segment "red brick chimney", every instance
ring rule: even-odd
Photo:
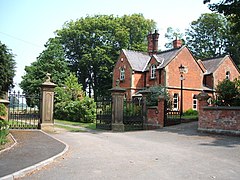
[[[157,54],[158,48],[158,42],[159,34],[156,29],[155,32],[153,34],[150,32],[147,37],[148,41],[148,51],[149,55]]]
[[[182,40],[175,38],[177,39],[173,41],[173,48],[180,48],[182,45]]]

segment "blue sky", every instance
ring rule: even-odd
[[[16,85],[21,82],[21,76],[24,75],[24,67],[34,61],[44,49],[44,45],[50,37],[54,37],[54,31],[61,28],[65,21],[75,20],[81,17],[86,17],[86,15],[106,14],[109,15],[111,14],[121,16],[125,14],[142,13],[145,18],[152,19],[157,23],[157,27],[160,33],[159,45],[161,49],[164,49],[165,40],[164,37],[167,27],[171,27],[178,28],[183,31],[188,28],[190,23],[198,18],[203,13],[210,12],[205,4],[203,4],[203,0],[165,0],[163,1],[157,0],[81,0],[0,0],[0,41],[8,46],[16,56],[15,58],[17,65],[16,77],[14,79]]]

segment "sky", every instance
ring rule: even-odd
[[[54,32],[59,29],[61,29],[64,23],[71,20],[76,20],[82,17],[91,16],[100,14],[121,16],[125,14],[130,15],[136,13],[141,13],[145,18],[154,20],[157,24],[157,28],[160,34],[159,41],[159,45],[160,49],[164,49],[164,45],[166,42],[164,35],[168,27],[179,28],[183,33],[186,28],[188,28],[191,22],[198,19],[202,13],[209,13],[211,12],[206,5],[203,4],[203,0],[0,0],[0,41],[8,47],[15,55],[16,67],[16,74],[14,81],[16,89],[19,89],[18,83],[21,83],[21,77],[25,73],[24,68],[34,62],[39,55],[44,49],[44,45],[48,40],[49,38],[54,37]]]

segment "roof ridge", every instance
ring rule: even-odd
[[[162,51],[158,52],[157,55],[160,54],[172,51],[181,49],[183,46],[181,46],[181,47],[169,49]]]
[[[206,58],[202,59],[199,60],[203,61],[207,61],[216,59],[223,58],[229,55],[227,54],[223,55],[221,55],[213,57]]]
[[[126,49],[121,49],[124,51],[129,51],[138,53],[142,53],[148,55],[148,53],[143,51],[139,51]]]

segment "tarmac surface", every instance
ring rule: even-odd
[[[197,132],[197,122],[193,122],[165,128],[153,131],[140,131],[120,133],[115,133],[102,131],[77,133],[65,132],[53,135],[57,138],[69,145],[69,151],[49,165],[46,166],[42,169],[27,175],[21,179],[57,180],[62,179],[106,180],[119,179],[130,180],[134,179],[139,180],[160,180],[171,180],[175,179],[180,180],[210,180],[214,179],[221,180],[240,180],[240,137],[206,134]]]
[[[40,163],[51,158],[64,151],[67,146],[63,143],[38,130],[11,130],[11,133],[17,142],[12,148],[4,152],[0,153],[0,179],[8,175],[13,176],[12,174],[16,173],[20,175],[22,170],[30,167]]]
[[[49,136],[41,131],[19,131],[15,130],[11,132],[16,139],[18,143],[9,150],[0,153],[0,179],[25,179],[30,180],[34,179],[41,180],[82,179],[91,180],[95,179],[106,180],[119,179],[130,180],[134,179],[141,180],[157,179],[170,180],[174,179],[183,180],[199,179],[236,180],[240,180],[240,137],[208,134],[197,132],[197,122],[190,122],[157,130],[147,131],[140,131],[120,133],[113,133],[110,131],[93,131],[76,133],[68,132],[63,132]],[[61,142],[55,139],[56,138],[62,141]]]

